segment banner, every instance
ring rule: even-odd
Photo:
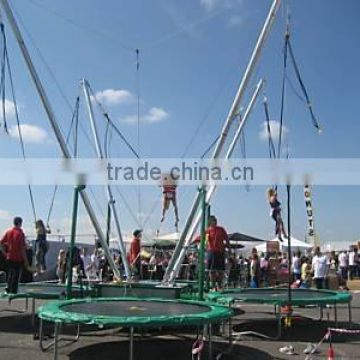
[[[311,194],[311,190],[309,185],[305,185],[304,188],[305,203],[306,207],[307,219],[307,236],[310,237],[314,237],[315,233],[314,234],[314,229],[313,212]]]

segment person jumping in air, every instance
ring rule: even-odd
[[[267,196],[270,206],[271,210],[270,211],[270,215],[275,222],[275,233],[279,240],[283,242],[282,237],[283,235],[287,239],[287,235],[285,230],[283,221],[281,215],[281,204],[278,200],[277,195],[277,191],[273,188],[269,188],[267,192]]]
[[[173,205],[175,214],[175,226],[177,233],[178,231],[178,222],[179,224],[178,210],[176,198],[176,190],[177,186],[175,182],[171,181],[167,178],[170,177],[171,178],[170,174],[169,176],[164,176],[163,185],[162,183],[163,203],[162,214],[161,223],[163,223],[165,219],[165,215],[170,206],[170,202]]]

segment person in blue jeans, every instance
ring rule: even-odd
[[[48,247],[47,234],[51,232],[48,226],[47,228],[46,228],[42,220],[37,220],[35,224],[36,232],[37,236],[35,242],[35,254],[37,271],[42,272],[46,270],[46,254],[48,250]]]

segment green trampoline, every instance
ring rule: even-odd
[[[256,289],[248,288],[242,289],[229,289],[219,292],[209,293],[207,299],[210,301],[231,306],[237,303],[265,304],[274,306],[274,312],[278,325],[278,333],[276,339],[280,338],[282,329],[281,322],[282,314],[280,308],[289,304],[289,290],[286,288],[260,288]],[[323,307],[330,305],[334,307],[334,316],[336,327],[338,323],[337,314],[337,304],[347,304],[348,308],[348,314],[349,326],[351,326],[352,319],[351,306],[352,295],[347,292],[340,292],[327,290],[305,289],[298,288],[296,289],[291,289],[291,306],[316,306],[320,308],[320,316],[318,320],[322,320],[323,316]]]
[[[169,326],[176,327],[186,325],[195,326],[207,325],[209,332],[209,357],[211,353],[211,324],[218,323],[230,318],[234,313],[230,308],[215,304],[211,304],[197,301],[189,301],[148,298],[108,298],[84,299],[60,301],[49,303],[41,307],[38,312],[40,320],[40,337],[42,340],[42,320],[54,322],[55,326],[54,347],[54,359],[57,360],[58,337],[61,324],[92,325],[96,325],[102,327],[106,325],[113,326],[122,326],[130,329],[130,342],[129,359],[133,360],[134,328],[146,328],[164,326]]]
[[[36,300],[57,300],[62,299],[66,297],[66,286],[62,284],[50,283],[28,283],[24,284],[20,284],[18,290],[18,294],[8,294],[7,297],[8,301],[10,302],[17,299],[25,299],[25,313],[28,309],[28,303],[30,299],[31,301],[32,326],[35,324],[35,316]],[[72,297],[76,298],[80,298],[92,295],[92,291],[86,288],[76,285],[72,285]]]
[[[288,304],[288,288],[262,288],[254,289],[247,288],[243,289],[229,289],[221,292],[209,293],[208,300],[224,303],[235,301],[239,301],[251,303],[257,303],[275,305],[280,306]],[[291,289],[291,304],[294,306],[319,305],[346,303],[350,303],[352,299],[351,293],[345,292],[341,292],[326,290],[304,289]]]
[[[133,297],[139,297],[143,298],[148,297],[152,298],[156,297],[164,299],[178,299],[182,293],[187,293],[191,292],[191,288],[189,284],[185,283],[176,283],[172,286],[164,286],[160,281],[145,280],[140,281],[134,281],[115,283],[96,283],[92,285],[98,297],[124,297],[128,296]]]

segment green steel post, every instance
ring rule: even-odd
[[[73,211],[72,216],[71,237],[71,241],[69,251],[69,256],[67,266],[67,281],[66,294],[68,300],[72,297],[72,266],[75,242],[76,234],[77,219],[78,209],[78,205],[79,195],[81,191],[85,189],[85,185],[79,185],[74,188]]]
[[[201,194],[201,211],[202,215],[201,220],[201,236],[199,256],[199,300],[202,301],[204,300],[204,290],[205,268],[205,263],[204,265],[205,257],[205,252],[206,230],[207,215],[206,194],[206,189],[203,187],[199,190]]]
[[[106,239],[107,245],[109,246],[110,239],[111,223],[111,205],[109,201],[108,205],[107,214],[107,222]]]

